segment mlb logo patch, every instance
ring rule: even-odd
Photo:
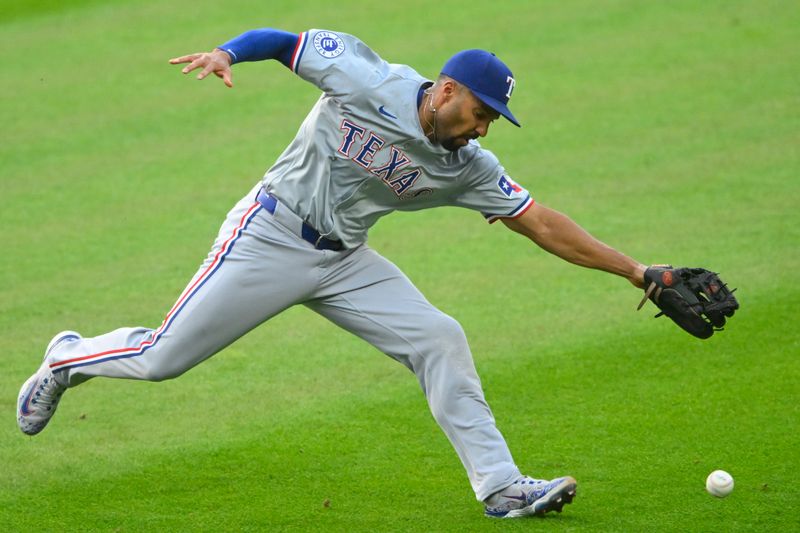
[[[514,193],[518,193],[522,191],[522,188],[512,180],[503,174],[497,183],[500,189],[506,196],[511,197]]]

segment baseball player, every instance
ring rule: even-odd
[[[431,305],[400,270],[367,245],[367,231],[379,218],[396,210],[412,211],[439,206],[459,206],[480,212],[489,224],[498,220],[546,250],[570,262],[623,276],[638,288],[644,285],[645,266],[593,238],[565,215],[534,202],[528,191],[511,178],[495,156],[476,142],[500,116],[520,126],[507,105],[515,89],[515,78],[507,66],[491,52],[465,49],[448,59],[436,80],[428,80],[407,66],[386,62],[356,37],[338,32],[314,29],[298,34],[270,29],[252,30],[210,51],[171,59],[172,64],[185,64],[183,74],[200,69],[198,80],[214,74],[232,88],[231,64],[273,58],[323,91],[290,144],[264,176],[230,211],[208,256],[158,328],[128,327],[87,339],[70,330],[56,335],[47,347],[41,367],[21,388],[16,418],[22,431],[32,436],[45,428],[65,391],[97,376],[158,381],[174,378],[208,358],[266,320],[295,304],[302,304],[377,347],[415,373],[434,416],[461,460],[477,499],[485,504],[485,514],[494,517],[520,517],[558,511],[576,495],[576,481],[570,476],[544,480],[524,476],[517,467],[485,399],[464,332],[458,322]]]

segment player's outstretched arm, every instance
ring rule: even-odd
[[[636,287],[643,288],[646,266],[615,250],[595,238],[564,214],[536,203],[517,219],[502,219],[506,226],[519,233],[526,236],[543,249],[567,261],[582,266],[601,270],[625,277]]]
[[[182,73],[186,74],[202,67],[202,71],[196,77],[200,81],[212,73],[223,80],[226,86],[233,87],[231,71],[231,56],[223,50],[215,49],[211,52],[190,54],[168,60],[170,64],[178,64],[189,63],[182,69]]]
[[[171,59],[170,64],[190,63],[181,70],[185,74],[200,68],[204,69],[196,76],[201,80],[212,73],[223,79],[227,87],[232,87],[231,70],[231,65],[242,62],[275,59],[290,68],[292,55],[300,37],[296,34],[269,28],[263,28],[249,31],[215,48],[212,52],[191,54]]]

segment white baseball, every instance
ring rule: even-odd
[[[731,493],[734,487],[734,481],[732,476],[728,472],[721,470],[715,470],[707,477],[706,484],[706,490],[714,496],[722,498],[725,497]]]

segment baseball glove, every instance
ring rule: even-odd
[[[644,274],[646,292],[637,309],[641,309],[648,298],[662,311],[655,316],[666,315],[687,332],[699,338],[705,339],[711,337],[715,331],[721,330],[726,321],[726,317],[732,317],[739,305],[733,294],[735,290],[729,290],[716,273],[700,268],[674,268],[669,264],[649,267]]]

